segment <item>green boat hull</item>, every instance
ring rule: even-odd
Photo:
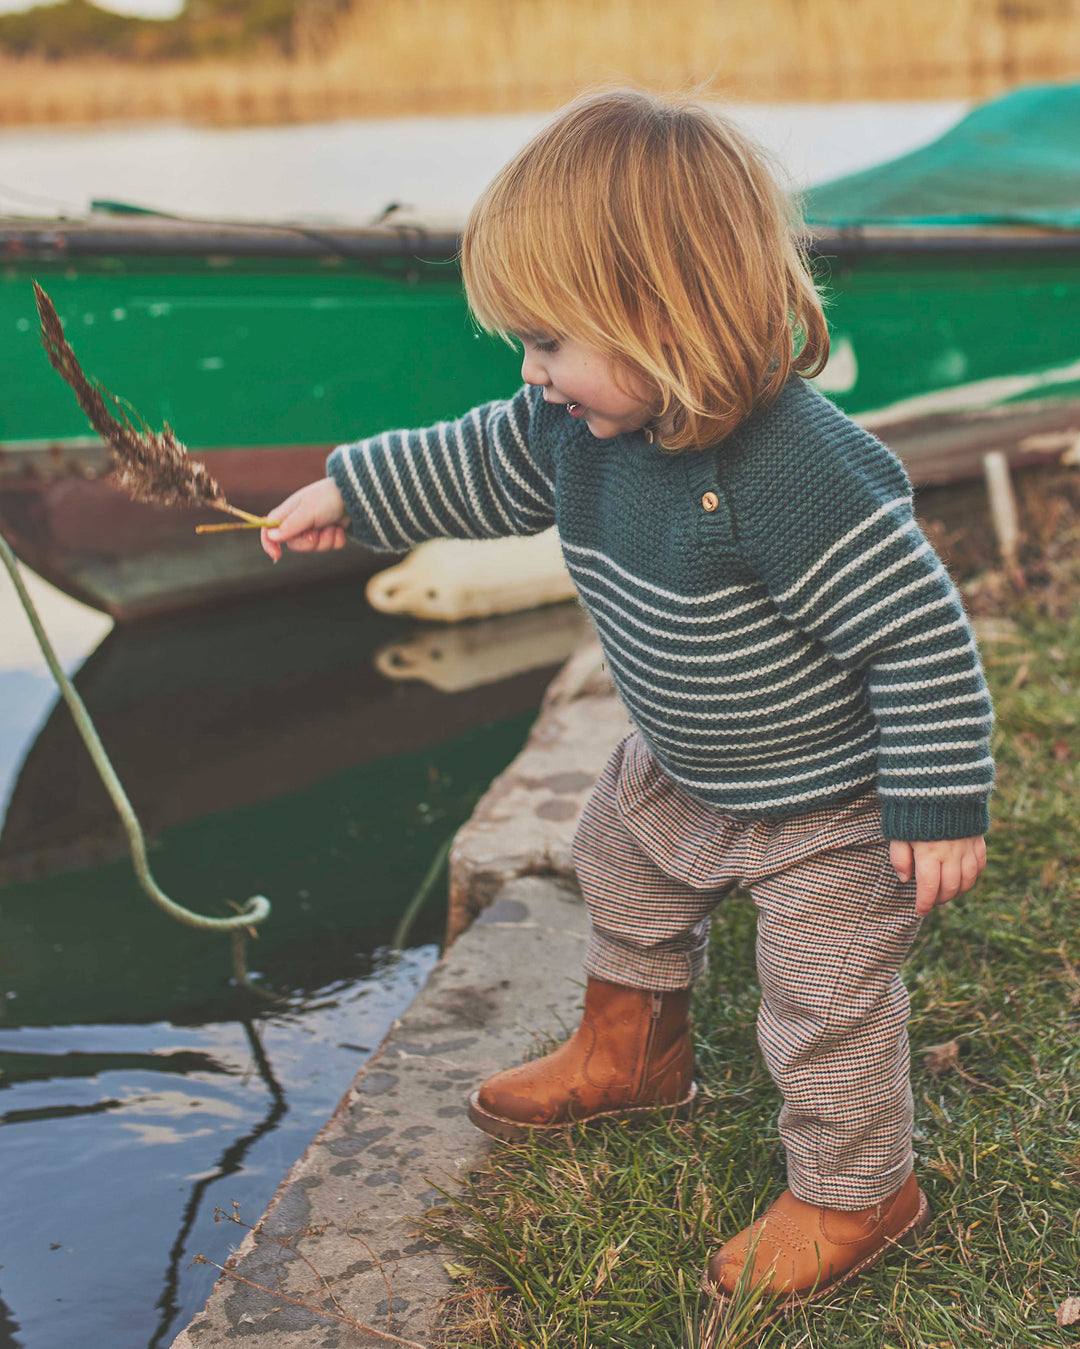
[[[8,335],[0,351],[0,525],[27,561],[64,587],[122,619],[320,575],[323,568],[371,569],[377,563],[359,550],[271,573],[250,537],[194,540],[192,516],[123,502],[99,480],[105,464],[76,403],[47,364],[38,340],[31,277],[50,291],[82,365],[156,426],[166,421],[226,479],[237,503],[261,511],[317,472],[333,444],[390,428],[427,424],[512,391],[521,380],[517,357],[505,344],[475,330],[463,299],[453,236],[405,236],[382,230],[325,234],[234,228],[230,233],[135,219],[120,226],[0,224],[0,330]],[[1056,451],[1080,407],[1080,234],[987,230],[945,237],[930,231],[820,237],[815,264],[828,305],[835,354],[820,384],[846,411],[866,421],[900,452],[917,482],[945,481],[977,472],[983,449],[1001,446],[1022,459]]]

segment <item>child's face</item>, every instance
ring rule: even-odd
[[[600,351],[568,338],[551,338],[542,333],[519,336],[524,352],[522,376],[526,383],[542,387],[545,402],[566,406],[568,415],[583,419],[594,436],[602,440],[641,429],[653,420],[654,414],[647,389]]]

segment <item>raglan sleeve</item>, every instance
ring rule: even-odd
[[[968,838],[986,833],[994,770],[990,747],[993,712],[974,637],[956,587],[914,518],[911,488],[901,464],[871,435],[832,409],[835,420],[824,432],[810,426],[796,457],[744,474],[731,503],[742,554],[767,586],[775,604],[789,623],[825,646],[839,666],[860,671],[879,734],[878,787],[886,838],[908,841]]]
[[[400,552],[435,536],[475,539],[539,533],[554,523],[554,469],[541,424],[546,406],[539,389],[527,385],[511,398],[480,405],[456,421],[439,423],[425,429],[392,431],[336,447],[327,460],[327,472],[339,489],[350,518],[352,535],[371,549]]]

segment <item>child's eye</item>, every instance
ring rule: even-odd
[[[550,340],[536,340],[533,345],[537,351],[546,354],[551,354],[558,350],[559,344],[557,340],[552,339]]]

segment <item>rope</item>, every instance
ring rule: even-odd
[[[238,983],[249,991],[262,992],[249,983],[244,958],[244,932],[270,916],[270,902],[261,895],[251,897],[235,916],[218,918],[197,914],[170,899],[158,886],[149,867],[145,839],[141,826],[82,700],[62,668],[20,574],[15,556],[0,533],[0,553],[48,666],[71,712],[77,728],[120,817],[127,834],[135,872],[143,891],[166,914],[191,928],[231,933],[233,941],[233,971]]]

